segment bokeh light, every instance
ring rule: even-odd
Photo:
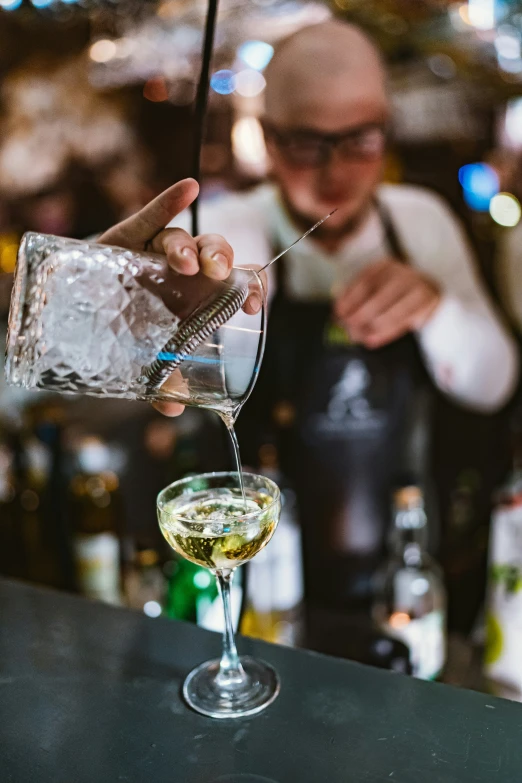
[[[520,222],[522,215],[522,208],[518,199],[513,195],[509,193],[499,193],[491,199],[489,211],[494,221],[504,227],[514,227]]]
[[[205,589],[211,584],[212,578],[209,571],[199,571],[194,574],[193,578],[193,582],[195,586],[201,589]]]
[[[433,73],[440,78],[448,80],[453,78],[456,74],[457,70],[455,62],[449,55],[443,54],[436,54],[428,57],[428,66]]]
[[[18,248],[18,244],[13,243],[2,246],[0,242],[0,266],[2,271],[6,273],[11,273],[15,270]]]
[[[458,10],[458,14],[461,21],[466,25],[471,25],[471,21],[469,15],[469,9],[466,4],[462,4]]]
[[[467,12],[470,24],[478,30],[490,30],[495,27],[496,15],[496,0],[468,0]]]
[[[474,163],[463,166],[459,171],[459,181],[463,189],[463,196],[466,203],[471,209],[480,212],[487,212],[490,206],[491,199],[499,192],[499,182],[498,175],[492,167],[484,163]]]
[[[123,37],[115,42],[116,48],[115,57],[121,59],[128,57],[134,52],[136,48],[136,44],[132,39]]]
[[[7,11],[12,11],[18,9],[22,4],[23,0],[0,0],[0,7]]]
[[[236,78],[234,72],[230,70],[220,70],[211,75],[210,84],[211,88],[217,93],[223,95],[227,95],[233,93],[235,88],[235,82]]]
[[[522,58],[508,58],[498,55],[498,62],[499,66],[502,70],[508,74],[520,74],[522,71]]]
[[[162,609],[160,603],[156,601],[152,600],[146,602],[143,607],[143,610],[146,615],[153,618],[159,617],[162,613]]]
[[[116,54],[117,48],[115,42],[108,39],[100,39],[91,45],[89,52],[90,57],[94,62],[103,63],[110,61]]]
[[[409,624],[410,618],[407,613],[398,611],[392,614],[389,619],[389,623],[392,628],[398,629],[404,627]]]
[[[251,69],[245,69],[237,74],[235,78],[235,92],[243,97],[250,98],[255,97],[262,92],[266,85],[266,81],[263,75],[258,71]]]
[[[238,49],[238,55],[242,61],[252,69],[260,71],[266,67],[272,58],[274,51],[274,47],[265,42],[256,40],[244,42]]]
[[[508,32],[497,35],[494,44],[498,55],[503,58],[513,60],[520,59],[522,53],[521,50],[521,40],[517,33],[506,33]]]
[[[166,81],[161,77],[156,77],[148,80],[144,86],[143,93],[144,97],[149,101],[158,103],[160,102],[167,101],[169,96]]]
[[[266,150],[263,133],[259,120],[255,117],[246,116],[240,118],[234,123],[232,131],[232,144],[234,156],[243,166],[257,170],[262,171],[266,161]]]
[[[506,108],[505,125],[505,131],[509,145],[514,148],[518,148],[522,147],[522,97],[516,97],[509,101]]]

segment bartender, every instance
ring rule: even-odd
[[[269,270],[270,315],[266,353],[257,386],[239,418],[238,427],[245,462],[255,467],[258,449],[266,442],[276,442],[285,472],[295,485],[304,532],[308,600],[314,605],[356,605],[369,599],[371,573],[383,549],[391,489],[402,473],[426,465],[427,423],[423,418],[426,396],[434,386],[462,405],[485,413],[497,410],[508,400],[516,385],[518,370],[517,350],[475,273],[473,256],[460,225],[439,197],[417,187],[381,184],[390,111],[384,66],[374,44],[357,28],[337,20],[303,29],[280,43],[266,72],[266,107],[263,121],[272,181],[246,194],[228,195],[201,206],[202,229],[224,235],[234,250],[236,264],[263,264],[323,216],[335,209],[333,216]],[[158,224],[149,226],[151,237],[165,226],[166,215],[158,216]],[[188,216],[183,213],[169,225],[188,226]],[[179,407],[162,406],[165,413],[179,414]]]

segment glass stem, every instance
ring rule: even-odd
[[[223,635],[223,650],[216,681],[219,686],[226,690],[236,689],[247,683],[248,678],[240,662],[235,644],[231,608],[231,593],[230,588],[233,574],[233,570],[218,570],[216,576],[219,590],[223,604],[225,627]]]

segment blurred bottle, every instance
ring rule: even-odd
[[[67,481],[63,443],[63,435],[65,419],[65,409],[62,400],[50,399],[30,406],[25,410],[19,485],[20,523],[23,533],[27,568],[26,579],[61,589],[72,590],[76,589],[70,530],[67,513]]]
[[[5,576],[24,578],[26,565],[25,552],[20,527],[20,511],[18,485],[20,476],[19,463],[20,444],[18,434],[2,426],[0,430],[0,573]]]
[[[446,650],[446,597],[441,572],[437,564],[426,551],[428,534],[427,523],[421,490],[416,486],[408,486],[396,491],[394,498],[394,519],[390,539],[390,556],[388,562],[377,576],[377,591],[373,609],[373,615],[378,628],[388,636],[403,642],[409,649],[414,677],[429,680],[436,679],[441,673],[445,662]]]
[[[344,656],[361,663],[401,674],[413,674],[409,647],[399,639],[374,629],[359,630],[354,646],[347,645]],[[346,655],[347,651],[351,654]]]
[[[27,567],[26,579],[38,583],[58,587],[62,587],[58,555],[59,548],[49,511],[49,496],[48,489],[52,465],[52,456],[49,446],[41,442],[31,431],[24,439],[23,448],[23,470],[20,477],[19,501],[20,509],[20,522],[24,543]]]
[[[168,586],[164,606],[164,613],[171,618],[197,623],[202,626],[213,604],[216,600],[218,593],[215,579],[208,569],[199,566],[181,558],[177,558],[165,565],[165,571],[168,577]]]
[[[88,597],[114,604],[121,603],[121,536],[123,517],[118,477],[111,469],[111,452],[105,443],[95,437],[87,437],[81,443],[76,456],[79,469],[69,483],[69,507],[72,530],[72,539],[77,583],[81,592]]]
[[[290,646],[298,646],[303,642],[304,624],[304,595],[301,534],[297,519],[295,493],[288,485],[280,471],[277,450],[272,444],[265,444],[259,451],[259,472],[271,479],[280,487],[282,502],[281,517],[272,541],[246,567],[246,585],[245,608],[240,627],[243,634],[267,641]]]
[[[321,611],[313,616],[306,640],[306,647],[315,651],[402,674],[412,674],[409,648],[405,643],[372,626],[367,615],[355,615],[351,612],[343,614],[336,611],[330,613]]]
[[[150,545],[138,542],[135,548],[131,562],[125,569],[124,580],[124,598],[126,606],[141,611],[152,617],[161,615],[167,589],[167,581],[162,568],[159,553]]]
[[[491,522],[488,573],[485,658],[484,667],[489,689],[497,695],[522,701],[522,658],[520,654],[522,647],[522,440],[522,432],[516,432],[513,445],[514,455],[512,472],[498,494]]]

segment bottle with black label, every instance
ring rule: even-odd
[[[409,649],[413,675],[421,679],[432,680],[438,678],[443,670],[446,654],[446,596],[440,568],[426,550],[428,531],[422,493],[418,486],[406,486],[397,491],[394,497],[394,517],[390,538],[390,554],[388,562],[377,577],[377,592],[373,610],[373,616],[378,628],[388,636],[403,642]]]
[[[111,451],[104,442],[96,438],[90,437],[83,440],[77,452],[78,471],[69,482],[69,510],[72,529],[72,542],[78,587],[83,594],[91,598],[114,604],[121,603],[121,533],[123,516],[118,477],[111,469]]]

